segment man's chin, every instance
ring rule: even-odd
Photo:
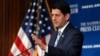
[[[53,27],[58,28],[58,26],[56,25]]]

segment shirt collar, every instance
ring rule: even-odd
[[[57,30],[60,31],[62,33],[64,31],[65,27],[67,27],[69,23],[69,21],[61,28]]]

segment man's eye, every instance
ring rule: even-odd
[[[57,14],[56,14],[56,16],[61,16]]]

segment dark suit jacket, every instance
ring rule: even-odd
[[[59,43],[58,41],[57,47],[54,47],[54,45],[56,38],[57,33],[55,31],[51,38],[48,46],[48,54],[47,52],[45,56],[81,56],[81,53],[83,41],[83,36],[81,32],[75,28],[69,23],[68,25],[63,32],[61,37],[60,38]]]

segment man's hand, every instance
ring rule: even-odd
[[[38,40],[38,37],[36,35],[32,34],[31,33],[32,38],[35,42],[35,44],[40,46],[41,49],[46,50],[46,45],[43,43],[42,42],[39,38]]]

